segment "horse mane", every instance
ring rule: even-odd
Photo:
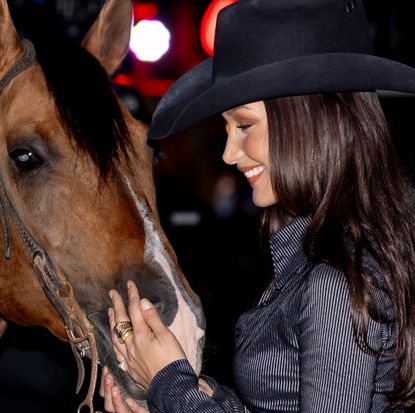
[[[44,73],[49,90],[54,98],[59,116],[66,131],[70,137],[74,139],[80,151],[88,155],[97,168],[102,181],[113,175],[122,159],[130,165],[128,152],[134,150],[128,128],[114,90],[111,80],[99,62],[85,49],[64,39],[55,40],[49,40],[36,41],[37,59]]]

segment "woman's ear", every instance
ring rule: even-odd
[[[82,42],[82,46],[90,52],[102,65],[109,75],[112,75],[120,65],[128,52],[132,21],[132,4],[131,0],[107,0],[95,22],[85,37]]]

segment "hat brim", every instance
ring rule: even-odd
[[[234,76],[218,79],[212,84],[213,59],[209,58],[196,66],[177,80],[162,98],[154,114],[148,137],[154,141],[176,133],[197,122],[215,114],[246,103],[271,98],[330,92],[369,91],[380,90],[415,93],[415,69],[395,61],[371,55],[344,53],[333,53],[298,57],[257,67]]]

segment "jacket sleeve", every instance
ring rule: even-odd
[[[315,268],[309,277],[302,299],[299,322],[300,374],[300,413],[340,412],[345,413],[365,413],[376,410],[374,404],[374,392],[379,393],[376,397],[384,397],[382,393],[385,389],[376,389],[375,380],[381,357],[370,354],[362,350],[355,340],[353,331],[347,284],[344,276],[341,272],[322,264]],[[382,351],[389,340],[387,326],[369,320],[368,333],[369,344],[378,351]],[[385,374],[393,374],[393,363],[385,362],[382,368],[386,365]]]
[[[193,412],[202,413],[250,413],[238,398],[234,391],[224,386],[219,385],[212,379],[208,377],[203,377],[214,392],[212,397],[198,390],[198,378],[190,364],[185,358],[171,363],[163,369],[153,378],[148,391],[148,405],[151,413],[189,413]]]

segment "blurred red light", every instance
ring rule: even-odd
[[[152,2],[148,2],[144,3],[140,2],[141,3],[134,3],[133,8],[134,17],[134,21],[137,22],[141,20],[150,19],[152,19],[156,17],[158,13],[158,8],[156,4]]]
[[[164,95],[169,87],[173,84],[173,80],[167,79],[138,79],[134,77],[123,74],[117,74],[114,79],[114,82],[119,85],[131,87],[136,89],[140,96],[160,97]]]
[[[214,0],[208,7],[206,11],[202,20],[200,36],[201,36],[201,42],[204,49],[209,55],[213,55],[214,38],[215,34],[216,26],[216,22],[218,14],[223,8],[237,1],[238,0]]]
[[[113,79],[116,84],[124,86],[133,86],[133,81],[130,76],[129,76],[125,74],[117,74],[114,79]]]
[[[160,97],[164,95],[173,83],[173,81],[169,79],[144,79],[137,82],[137,88],[141,95],[145,96]]]

